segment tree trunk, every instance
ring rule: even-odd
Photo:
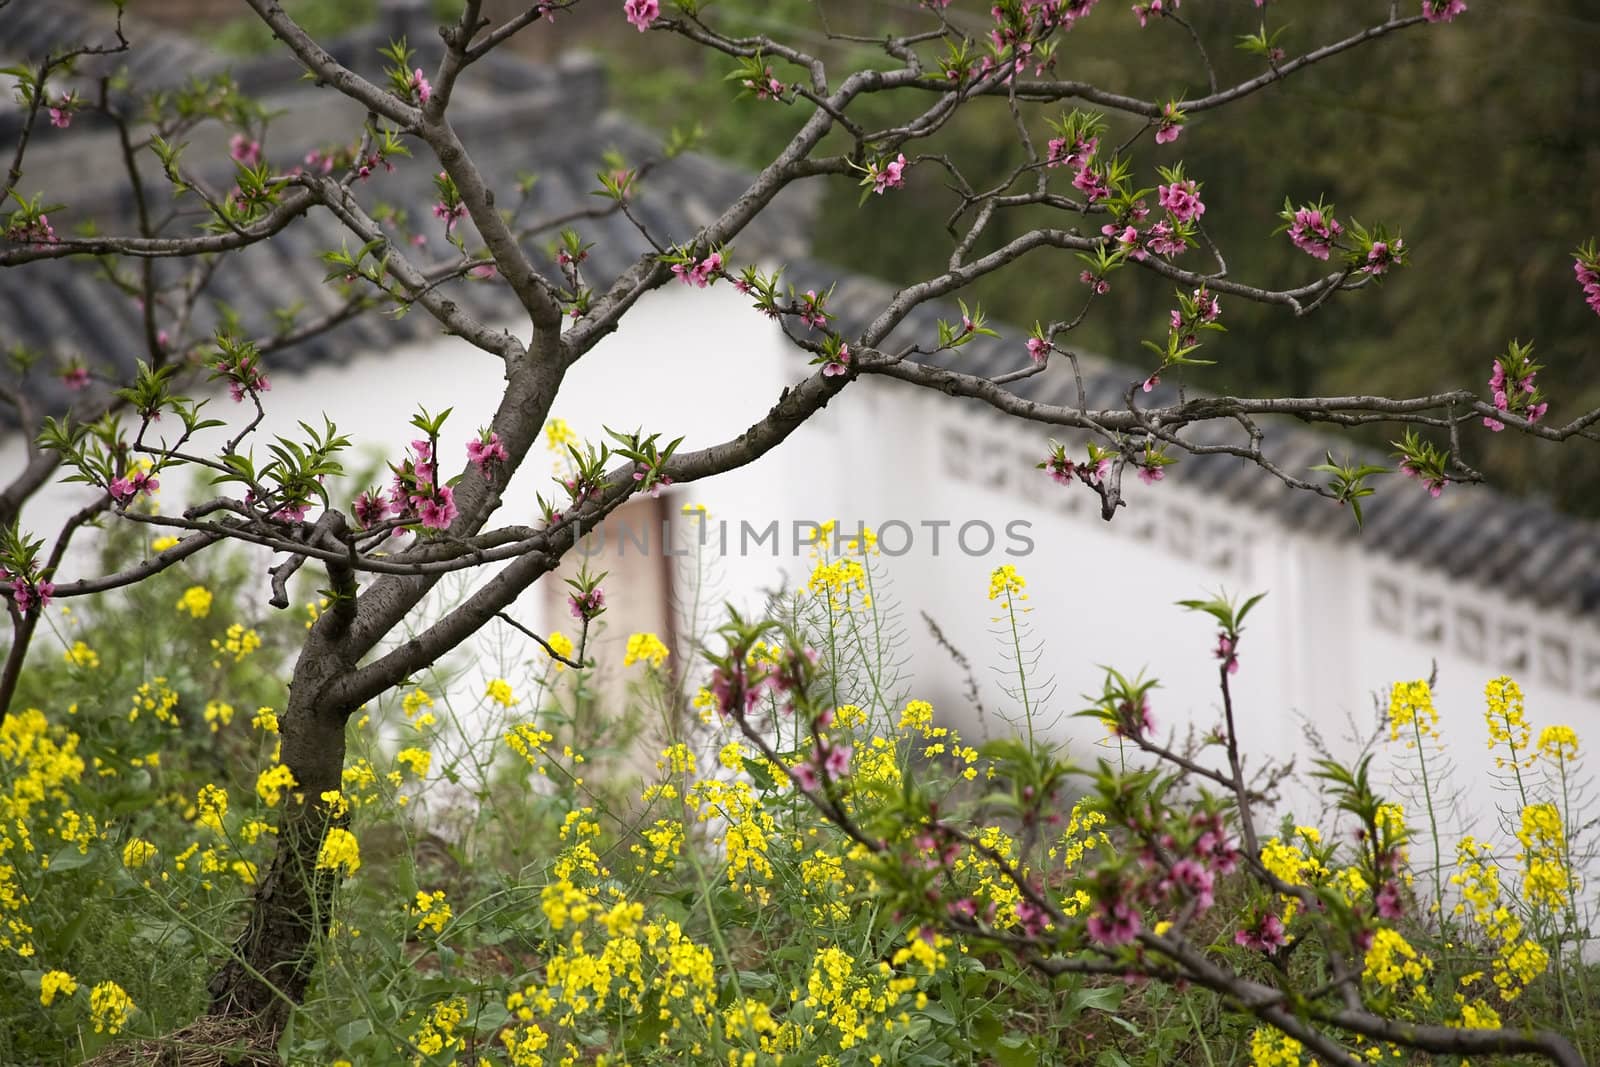
[[[318,696],[327,682],[342,672],[341,659],[313,636],[296,665],[289,703],[281,722],[282,739],[281,762],[290,769],[296,784],[284,794],[274,855],[253,896],[249,918],[229,958],[209,984],[212,1015],[249,1015],[273,1034],[281,1033],[292,1007],[302,1001],[318,960],[319,946],[329,927],[334,888],[343,876],[339,870],[317,870],[317,860],[328,829],[344,824],[321,798],[322,793],[341,790],[347,709],[318,706]]]

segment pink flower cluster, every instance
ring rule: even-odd
[[[841,343],[838,351],[830,356],[823,364],[821,372],[824,377],[835,377],[847,374],[852,357],[847,344]]]
[[[1491,390],[1494,405],[1500,412],[1521,413],[1530,425],[1538,422],[1547,413],[1548,403],[1537,399],[1537,389],[1535,382],[1538,368],[1527,364],[1519,377],[1516,366],[1508,369],[1506,360],[1496,358],[1488,385]],[[1483,424],[1494,432],[1499,432],[1505,428],[1505,423],[1492,417],[1484,417]]]
[[[1046,164],[1048,168],[1067,166],[1080,170],[1089,165],[1098,149],[1099,137],[1078,138],[1069,146],[1064,137],[1054,137],[1048,142]]]
[[[1364,264],[1360,269],[1361,273],[1372,275],[1383,275],[1394,265],[1401,262],[1405,253],[1404,240],[1397,237],[1391,242],[1378,240],[1373,242],[1367,254]]]
[[[819,659],[819,653],[814,648],[807,647],[798,653],[786,649],[776,664],[759,663],[750,665],[746,656],[748,649],[731,648],[728,665],[714,668],[709,684],[719,715],[725,718],[741,718],[755,708],[763,692],[770,692],[776,700],[783,701],[785,695],[802,688],[811,668]],[[825,712],[817,718],[816,729],[825,729],[832,722],[832,712]],[[793,714],[793,704],[785,701],[780,709],[787,714]]]
[[[1589,257],[1580,254],[1575,258],[1574,269],[1576,280],[1583,289],[1586,302],[1596,314],[1600,316],[1600,255]]]
[[[438,484],[437,462],[430,439],[417,439],[410,444],[412,453],[399,468],[392,468],[394,475],[387,496],[382,491],[364,493],[355,503],[353,510],[362,527],[371,527],[392,515],[404,520],[415,520],[426,528],[446,530],[459,515],[452,486]]]
[[[1035,336],[1027,339],[1027,349],[1029,357],[1034,363],[1042,365],[1046,362],[1052,345],[1048,339]]]
[[[663,489],[669,487],[673,484],[673,480],[669,477],[663,475],[655,478],[649,489],[649,495],[653,498],[659,498]],[[649,470],[642,467],[634,472],[633,477],[634,482],[644,482],[649,476]]]
[[[253,168],[261,162],[261,145],[259,141],[250,138],[240,132],[231,136],[229,144],[229,154],[231,159],[244,166]]]
[[[1269,954],[1285,947],[1288,943],[1283,922],[1276,913],[1269,912],[1252,928],[1243,928],[1235,932],[1234,938],[1235,944]]]
[[[816,792],[824,780],[837,781],[848,774],[853,748],[848,745],[835,745],[820,737],[805,760],[790,767],[789,771],[798,788],[807,793]]]
[[[1110,456],[1092,456],[1088,463],[1076,463],[1067,457],[1064,448],[1058,445],[1044,461],[1036,465],[1038,469],[1043,469],[1057,484],[1070,485],[1075,479],[1091,487],[1100,485],[1110,470],[1112,461]]]
[[[1188,223],[1196,220],[1205,213],[1206,208],[1199,196],[1199,186],[1194,180],[1184,180],[1158,186],[1158,201],[1178,223]]]
[[[231,398],[236,402],[242,402],[246,395],[253,396],[271,390],[270,381],[260,367],[259,359],[255,357],[252,350],[229,357],[225,356],[213,365],[213,378],[222,378],[227,381]]]
[[[469,441],[466,446],[469,461],[476,466],[482,476],[486,479],[490,478],[493,465],[497,462],[504,462],[509,459],[509,455],[497,432],[491,430],[487,433]]]
[[[34,245],[37,249],[60,242],[46,214],[40,214],[35,221],[11,225],[5,230],[5,236],[8,240]]]
[[[659,15],[660,9],[659,0],[624,0],[624,11],[627,21],[636,27],[639,32],[645,32]]]
[[[1109,281],[1101,275],[1093,271],[1086,269],[1079,274],[1080,281],[1089,286],[1095,295],[1104,295],[1110,291]]]
[[[1319,208],[1304,207],[1295,211],[1289,230],[1290,239],[1296,246],[1309,255],[1322,260],[1328,260],[1334,242],[1343,232],[1343,227],[1331,213]]]
[[[819,296],[815,290],[807,290],[802,299],[800,309],[800,317],[802,322],[813,328],[826,328],[829,315],[824,309],[825,295]]]
[[[1408,459],[1400,461],[1398,468],[1402,474],[1420,480],[1432,498],[1440,498],[1444,487],[1450,483],[1447,476],[1432,473],[1425,471]]]
[[[159,479],[148,471],[139,469],[112,480],[108,488],[108,492],[116,503],[125,506],[141,494],[152,493],[159,489]]]
[[[448,204],[443,201],[435,202],[432,212],[435,217],[445,221],[447,235],[450,233],[456,223],[467,215],[467,209],[463,203]]]
[[[592,621],[605,609],[605,598],[603,590],[598,586],[585,593],[568,595],[569,610],[574,619],[584,622]]]
[[[704,288],[711,284],[724,266],[724,260],[721,252],[713,252],[700,262],[689,264],[674,264],[671,269],[673,274],[686,284]]]
[[[743,87],[753,93],[758,100],[778,100],[782,98],[787,87],[773,75],[771,67],[766,66],[760,79],[745,79],[742,83]]]
[[[1146,874],[1139,884],[1100,890],[1096,907],[1088,922],[1089,937],[1108,947],[1130,943],[1142,926],[1136,905],[1171,911],[1175,904],[1191,903],[1194,916],[1202,915],[1214,906],[1216,879],[1237,870],[1241,854],[1219,813],[1201,812],[1191,816],[1187,834],[1164,833],[1152,840],[1138,855],[1138,865]]]
[[[1232,675],[1237,673],[1239,666],[1239,662],[1236,650],[1236,640],[1232,638],[1225,632],[1219,632],[1217,646],[1214,652],[1215,657],[1221,661],[1227,674]]]
[[[1141,27],[1147,26],[1149,17],[1165,15],[1169,11],[1176,11],[1181,4],[1181,0],[1148,0],[1148,3],[1135,3],[1132,7],[1132,11],[1138,19]]]
[[[887,162],[879,169],[875,165],[869,175],[873,182],[873,193],[881,195],[887,188],[902,188],[904,184],[904,171],[908,165],[906,157],[903,152],[898,154],[897,159]]]
[[[1176,141],[1182,133],[1183,123],[1176,104],[1169,101],[1164,105],[1162,117],[1160,118],[1154,138],[1157,145],[1167,144]]]
[[[64,129],[70,126],[73,113],[77,105],[76,98],[76,90],[63,94],[56,104],[49,106],[48,110],[51,126]]]
[[[12,598],[17,610],[25,614],[35,607],[42,609],[47,607],[55,592],[54,583],[47,581],[30,582],[21,576],[13,577],[0,568],[0,580],[11,577]]]
[[[409,79],[408,84],[420,103],[425,105],[430,101],[433,91],[432,85],[420,68],[416,68]]]
[[[1426,21],[1430,23],[1451,22],[1459,15],[1467,10],[1467,3],[1463,0],[1422,0],[1422,13]]]

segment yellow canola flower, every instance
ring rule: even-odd
[[[329,830],[322,844],[316,865],[317,869],[342,870],[346,876],[353,875],[359,868],[361,864],[358,841],[350,831],[342,828],[334,828]]]
[[[84,642],[78,639],[64,654],[64,658],[66,662],[76,667],[86,669],[97,669],[101,663],[98,654]]]
[[[204,585],[194,585],[185,590],[175,606],[179,612],[188,612],[193,619],[203,619],[209,615],[213,601],[213,595]]]
[[[512,707],[517,701],[511,686],[504,678],[494,678],[488,682],[485,693],[487,698],[507,708]]]
[[[624,666],[630,666],[637,662],[648,661],[653,668],[660,668],[671,653],[658,636],[653,633],[634,633],[628,639],[624,659]]]
[[[136,837],[131,839],[125,844],[122,854],[122,861],[125,867],[132,869],[141,868],[147,864],[156,856],[158,849],[154,844],[142,838]]]
[[[286,765],[278,764],[258,774],[255,791],[270,808],[277,805],[284,790],[292,789],[297,783],[290,769]]]
[[[42,975],[40,981],[40,1004],[48,1007],[57,995],[72,996],[78,988],[77,983],[70,973],[58,970],[51,970]]]
[[[1433,704],[1431,690],[1425,679],[1406,682],[1395,683],[1392,689],[1388,712],[1391,740],[1398,740],[1404,732],[1408,736],[1407,747],[1415,747],[1417,737],[1438,737],[1438,714]]]
[[[1563,725],[1553,725],[1544,728],[1540,733],[1537,744],[1540,754],[1557,764],[1574,760],[1578,754],[1578,737],[1573,729]]]
[[[91,991],[91,1016],[96,1033],[105,1032],[114,1036],[123,1029],[136,1006],[124,989],[114,981],[107,981],[95,985]]]

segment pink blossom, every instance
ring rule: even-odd
[[[1325,216],[1321,210],[1314,208],[1303,208],[1296,211],[1289,232],[1290,240],[1305,253],[1322,260],[1328,260],[1335,239],[1343,232],[1342,225],[1331,215]]]
[[[713,252],[709,257],[696,263],[674,264],[671,269],[673,274],[686,284],[705,289],[715,279],[716,272],[722,268],[724,260],[720,253]]]
[[[1237,945],[1269,953],[1286,946],[1287,940],[1283,923],[1277,914],[1269,912],[1261,921],[1254,931],[1242,930],[1236,931],[1234,939]]]
[[[1036,937],[1043,933],[1048,921],[1048,913],[1025,897],[1015,902],[1013,910],[1026,935],[1032,937]]]
[[[1165,476],[1165,471],[1164,467],[1157,465],[1141,467],[1138,472],[1138,477],[1146,484],[1151,484],[1163,480]]]
[[[875,194],[882,194],[886,188],[901,188],[904,184],[904,172],[908,164],[906,157],[903,152],[898,154],[897,159],[886,163],[881,170],[875,173],[873,177]]]
[[[1239,663],[1235,650],[1236,642],[1225,633],[1219,633],[1217,646],[1214,652],[1215,657],[1223,662],[1227,673],[1231,675],[1238,672]]]
[[[1132,6],[1132,11],[1139,20],[1141,28],[1146,26],[1148,16],[1154,14],[1163,14],[1168,10],[1176,11],[1180,5],[1181,0],[1149,0],[1149,3],[1137,3]]]
[[[1154,138],[1157,145],[1167,144],[1176,141],[1182,133],[1184,123],[1176,116],[1177,108],[1174,103],[1169,102],[1164,105],[1163,112]]]
[[[1051,346],[1049,341],[1043,338],[1035,337],[1030,337],[1027,342],[1027,348],[1030,358],[1037,364],[1044,364],[1047,359]]]
[[[602,588],[596,587],[581,597],[569,593],[569,609],[574,618],[583,621],[591,620],[599,615],[605,605],[605,597]]]
[[[1574,261],[1574,272],[1577,280],[1584,290],[1586,302],[1596,314],[1600,314],[1600,270],[1596,264],[1588,263],[1581,258]]]
[[[1099,137],[1078,138],[1069,146],[1064,137],[1057,137],[1048,141],[1047,167],[1070,166],[1080,171],[1089,165],[1098,149]]]
[[[1109,281],[1087,269],[1080,273],[1080,281],[1090,286],[1092,291],[1096,295],[1103,295],[1109,292]]]
[[[1133,942],[1142,926],[1138,912],[1122,898],[1112,903],[1100,903],[1086,922],[1087,932],[1092,939],[1108,947],[1115,947]]]
[[[36,583],[30,583],[18,576],[12,582],[13,600],[18,611],[26,613],[36,606],[40,609],[47,607],[55,591],[54,583],[47,581],[40,581]]]
[[[464,204],[459,203],[452,206],[440,200],[434,206],[432,210],[434,217],[444,219],[446,226],[446,234],[450,233],[456,223],[467,215],[467,210]]]
[[[1044,468],[1050,477],[1059,484],[1066,485],[1070,484],[1076,470],[1075,464],[1064,456],[1051,456],[1045,461]]]
[[[109,493],[117,503],[125,505],[142,493],[153,493],[159,489],[159,479],[148,471],[140,469],[113,480],[108,487]]]
[[[625,18],[641,32],[646,31],[654,20],[659,16],[659,0],[625,0],[624,4]]]
[[[1440,498],[1443,489],[1449,482],[1448,477],[1427,475],[1422,472],[1408,460],[1403,460],[1398,467],[1401,473],[1421,481],[1432,498]]]
[[[387,498],[383,491],[379,490],[370,490],[357,497],[353,504],[353,511],[359,525],[364,528],[370,528],[380,523],[395,509],[395,505]]]
[[[670,477],[660,476],[651,484],[650,493],[651,498],[659,498],[661,491],[665,488],[670,486],[674,483]],[[648,474],[647,470],[642,469],[634,472],[633,480],[637,482],[643,482]]]
[[[1209,868],[1192,858],[1184,858],[1173,865],[1171,872],[1172,881],[1188,893],[1195,902],[1197,914],[1208,910],[1214,903],[1214,893],[1215,875]]]
[[[453,496],[453,489],[448,486],[440,486],[431,495],[412,497],[412,503],[416,508],[422,525],[428,528],[444,530],[448,528],[459,515]]]
[[[820,781],[816,769],[809,761],[796,764],[790,768],[790,773],[798,788],[807,793],[815,792],[820,787]]]
[[[833,356],[823,365],[821,373],[825,377],[841,376],[848,373],[848,365],[852,359],[847,344],[842,343],[837,353]]]
[[[847,744],[837,746],[829,746],[821,762],[821,766],[830,778],[837,780],[848,774],[853,748]]]
[[[1189,247],[1186,239],[1180,235],[1166,219],[1153,224],[1147,233],[1146,246],[1150,252],[1163,257],[1170,257],[1183,252]]]
[[[76,91],[70,91],[62,96],[57,104],[48,107],[51,125],[58,128],[67,128],[71,125],[73,111],[76,105]]]
[[[491,466],[497,461],[503,462],[508,461],[509,455],[497,432],[491,430],[486,439],[481,437],[470,440],[466,446],[469,459],[486,479],[490,476]]]
[[[266,375],[255,368],[250,368],[237,377],[231,378],[229,382],[229,389],[231,397],[235,402],[241,402],[247,393],[253,394],[272,390],[270,382]]]
[[[1142,384],[1142,391],[1149,394],[1161,381],[1159,372],[1150,375]]]
[[[828,316],[822,307],[822,302],[824,298],[820,298],[814,290],[808,290],[804,295],[800,312],[801,321],[813,328],[826,328]]]
[[[1090,167],[1084,167],[1078,171],[1073,180],[1072,184],[1082,192],[1090,203],[1107,198],[1109,194],[1109,189],[1103,176]]]
[[[247,167],[254,167],[260,162],[261,154],[261,146],[259,142],[247,137],[243,134],[234,134],[231,138],[229,144],[229,154],[231,159]]]
[[[60,377],[68,389],[74,391],[80,391],[88,386],[90,381],[90,376],[87,368],[77,364],[63,371]]]
[[[1199,218],[1206,211],[1205,206],[1199,197],[1199,185],[1191,179],[1158,187],[1158,199],[1161,206],[1169,211],[1179,223],[1186,223]]]
[[[421,69],[416,68],[409,81],[410,86],[417,96],[420,103],[427,104],[431,98],[433,91],[431,84]]]
[[[1374,898],[1377,914],[1382,918],[1393,920],[1401,918],[1404,913],[1403,901],[1399,885],[1392,880],[1384,883]]]
[[[1426,21],[1430,23],[1451,22],[1460,14],[1467,10],[1466,0],[1422,0],[1422,12]]]
[[[1148,700],[1142,699],[1137,709],[1125,702],[1118,706],[1118,723],[1115,727],[1115,732],[1120,736],[1130,736],[1129,729],[1133,730],[1131,736],[1144,737],[1154,733],[1156,725]],[[1109,466],[1109,458],[1101,461],[1102,465]]]
[[[303,521],[309,510],[309,502],[303,502],[287,503],[274,510],[269,517],[294,522]]]

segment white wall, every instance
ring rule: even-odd
[[[780,555],[733,553],[719,562],[720,588],[748,608],[784,573],[802,582],[811,563],[788,544],[793,521],[840,518],[847,527],[901,520],[916,532],[911,552],[881,561],[908,618],[916,687],[962,725],[973,725],[959,697],[963,681],[920,624],[925,610],[978,666],[990,710],[1005,703],[989,667],[1004,662],[986,598],[990,570],[1011,562],[1028,578],[1033,632],[1047,642],[1043,669],[1055,682],[1046,715],[1082,708],[1081,694],[1099,691],[1102,664],[1161,677],[1153,709],[1163,727],[1211,726],[1219,715],[1210,621],[1174,607],[1175,599],[1268,591],[1250,622],[1235,687],[1242,733],[1254,753],[1302,754],[1301,721],[1312,721],[1332,742],[1345,732],[1346,717],[1368,727],[1373,694],[1439,666],[1438,704],[1463,782],[1480,786],[1489,770],[1482,732],[1482,686],[1492,675],[1511,670],[1526,689],[1530,719],[1571,724],[1583,736],[1600,739],[1600,628],[1362,552],[1359,543],[1286,533],[1267,517],[1185,485],[1181,463],[1161,485],[1129,487],[1130,505],[1107,525],[1086,488],[1058,486],[1032,466],[1046,453],[1047,432],[935,394],[877,381],[858,382],[776,451],[741,471],[673,493],[708,506],[714,519],[755,526],[778,520],[784,541]],[[673,286],[642,301],[618,330],[573,370],[554,412],[591,440],[606,426],[684,436],[686,450],[729,438],[766,413],[782,387],[805,372],[773,326],[727,285],[703,291]],[[407,424],[420,396],[433,411],[451,405],[447,456],[487,419],[502,380],[496,362],[451,339],[407,346],[383,357],[274,379],[267,431],[291,432],[297,417],[315,421],[324,410],[361,445],[378,445],[395,459],[413,434]],[[548,489],[548,463],[539,458],[519,475],[501,521],[532,521],[535,490]],[[57,486],[31,504],[25,520],[34,531],[52,530],[85,493]],[[952,544],[955,529],[969,520],[985,520],[1000,536],[994,552],[975,558]],[[1007,555],[1006,525],[1026,521],[1034,550],[1022,558]],[[0,444],[0,471],[21,465],[21,444]],[[562,620],[538,617],[540,597],[523,604],[531,624],[550,629]],[[925,521],[949,520],[936,555]],[[1084,721],[1065,720],[1061,733],[1096,734]],[[181,492],[169,482],[163,501],[172,508]]]

